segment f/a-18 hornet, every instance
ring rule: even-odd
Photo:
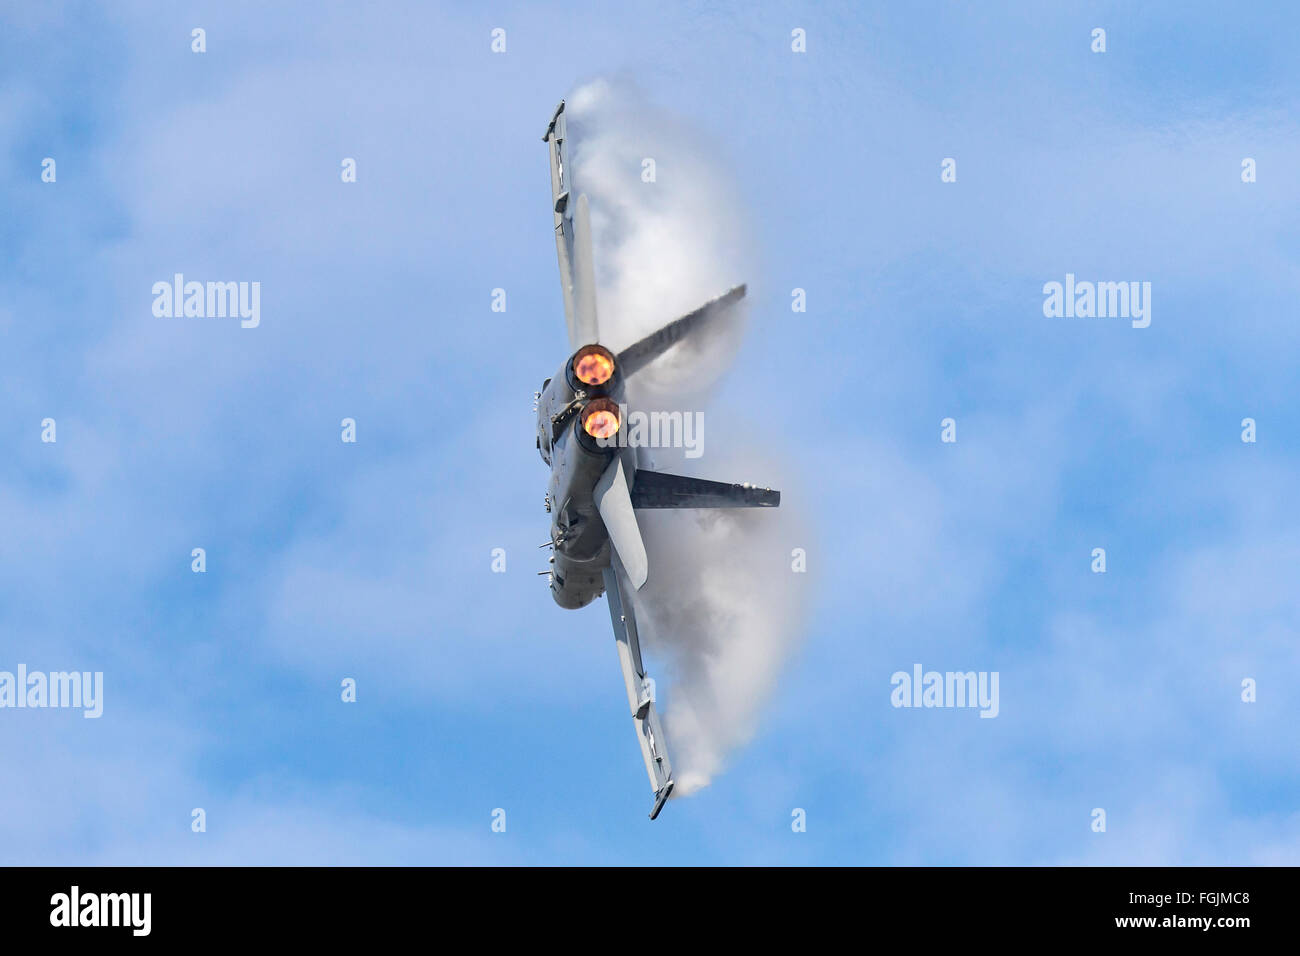
[[[544,136],[549,148],[555,235],[570,347],[576,349],[537,395],[537,447],[552,472],[545,505],[551,516],[551,570],[547,571],[554,600],[563,608],[577,609],[606,594],[631,711],[654,796],[650,819],[656,819],[675,785],[664,736],[655,707],[653,682],[645,672],[630,595],[647,582],[650,566],[636,516],[637,509],[778,507],[781,493],[770,489],[666,474],[637,468],[636,451],[622,437],[626,381],[675,344],[700,330],[746,293],[742,284],[615,354],[600,339],[588,200],[571,179],[563,100],[556,109]]]

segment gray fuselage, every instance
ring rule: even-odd
[[[594,499],[594,488],[616,453],[626,454],[625,468],[634,468],[634,457],[627,448],[603,447],[582,429],[582,409],[595,398],[607,398],[620,406],[624,401],[623,381],[618,369],[606,384],[592,387],[577,380],[572,373],[572,356],[544,386],[538,400],[537,445],[542,458],[552,469],[546,502],[551,515],[551,537],[554,547],[550,589],[557,604],[568,609],[584,607],[605,592],[603,571],[611,565],[611,542]]]

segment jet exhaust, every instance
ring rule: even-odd
[[[598,398],[585,405],[582,414],[582,422],[584,430],[588,435],[599,440],[609,440],[617,434],[620,424],[618,404],[607,398]]]
[[[589,386],[601,386],[609,382],[615,371],[615,358],[607,349],[598,345],[587,345],[578,351],[572,362],[572,370],[575,378],[580,382]]]

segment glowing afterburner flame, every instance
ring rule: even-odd
[[[599,386],[608,382],[613,375],[615,364],[611,354],[598,346],[588,346],[578,353],[574,360],[573,367],[575,376],[582,382],[591,386]]]
[[[583,412],[583,427],[587,434],[596,439],[610,439],[617,433],[620,423],[617,406],[611,400],[602,398],[595,400],[587,405]]]

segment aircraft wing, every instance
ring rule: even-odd
[[[570,345],[576,347],[598,341],[595,282],[590,222],[586,196],[573,192],[572,173],[569,158],[567,126],[565,116],[565,102],[561,101],[555,111],[544,136],[549,151],[556,246]]]
[[[641,653],[635,616],[625,588],[621,562],[615,556],[612,564],[603,571],[606,595],[631,712],[654,797],[650,819],[657,817],[674,789],[671,764],[668,757],[665,736],[655,708],[655,682],[646,674]]]

